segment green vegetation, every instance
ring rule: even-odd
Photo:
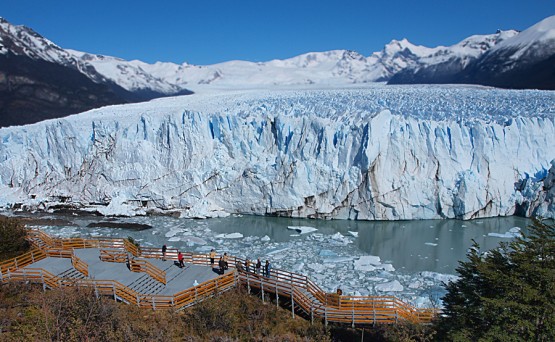
[[[536,219],[529,228],[529,234],[508,243],[503,243],[496,249],[482,254],[476,242],[468,255],[468,261],[461,262],[457,270],[460,276],[458,281],[447,285],[448,294],[443,298],[444,306],[443,315],[436,324],[439,340],[462,341],[552,341],[555,334],[555,226]]]
[[[330,332],[319,322],[312,325],[308,321],[298,317],[293,319],[290,312],[283,309],[277,309],[275,305],[265,305],[258,299],[239,290],[228,292],[180,312],[146,310],[130,305],[115,302],[109,297],[95,298],[93,291],[74,288],[65,288],[42,292],[41,287],[17,284],[0,285],[0,341],[28,340],[47,341],[231,341],[239,340],[244,341],[331,341]]]
[[[17,219],[0,216],[0,261],[12,258],[29,250],[30,246],[29,242],[25,239],[26,233],[25,228],[23,223]]]

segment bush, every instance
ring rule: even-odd
[[[0,242],[0,260],[12,258],[29,250],[30,246],[29,242],[25,239],[26,233],[24,224],[18,219],[0,216]]]
[[[475,242],[467,256],[469,261],[461,262],[457,270],[461,279],[447,285],[447,294],[443,299],[444,305],[443,316],[436,322],[439,340],[469,341],[551,341],[555,335],[555,226],[535,219],[529,229],[529,235],[516,238],[511,243],[501,243],[497,249],[482,254]]]

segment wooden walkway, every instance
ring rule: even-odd
[[[244,260],[231,256],[229,262],[230,269],[221,275],[211,268],[208,255],[184,254],[185,268],[177,267],[177,250],[168,250],[164,262],[160,249],[148,248],[139,248],[126,239],[55,239],[39,230],[29,230],[28,238],[36,249],[19,257],[0,263],[0,282],[25,281],[41,284],[44,289],[66,286],[75,286],[92,288],[97,296],[108,295],[119,301],[152,309],[182,309],[237,286],[244,286],[250,291],[254,288],[261,293],[262,300],[271,293],[278,303],[285,298],[289,301],[293,317],[297,311],[312,319],[322,319],[326,323],[331,322],[346,323],[354,326],[381,323],[411,322],[416,323],[429,323],[439,311],[431,309],[418,309],[394,297],[386,296],[349,296],[326,293],[306,276],[274,268],[269,278],[234,266],[238,264],[244,264]]]

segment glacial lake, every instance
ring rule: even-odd
[[[251,216],[235,216],[202,220],[181,219],[163,216],[122,218],[67,216],[54,215],[50,217],[71,221],[72,225],[41,226],[47,233],[62,237],[78,236],[99,237],[132,237],[145,246],[161,246],[166,243],[170,248],[205,253],[214,247],[220,253],[226,252],[242,257],[268,259],[274,264],[273,268],[281,268],[305,274],[311,277],[325,289],[331,291],[340,286],[348,293],[357,295],[380,294],[391,294],[399,296],[415,304],[426,306],[430,297],[438,298],[444,293],[442,282],[452,279],[459,260],[465,260],[468,249],[474,239],[484,251],[496,247],[500,241],[508,242],[515,231],[526,232],[531,220],[518,217],[504,217],[470,220],[375,221],[314,220]],[[149,224],[152,228],[140,231],[120,228],[87,228],[90,223],[108,222]],[[368,268],[356,264],[363,256],[377,256],[381,261]],[[316,230],[301,235],[301,227],[308,227]]]

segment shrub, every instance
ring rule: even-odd
[[[29,242],[25,239],[26,231],[23,223],[17,219],[0,216],[0,241],[3,241],[0,244],[0,260],[12,258],[29,250],[30,246]]]

